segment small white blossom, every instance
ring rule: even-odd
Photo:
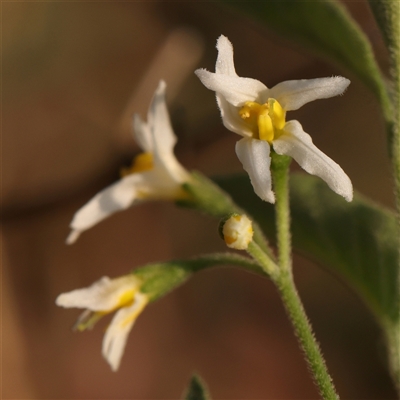
[[[226,245],[230,248],[238,250],[246,250],[253,237],[253,233],[252,221],[245,215],[233,215],[227,219],[223,226],[222,231]]]
[[[139,116],[135,115],[133,120],[134,138],[144,152],[138,155],[134,160],[131,168],[125,170],[121,179],[97,194],[92,199],[76,212],[70,226],[72,230],[67,239],[68,244],[74,243],[82,232],[90,228],[115,212],[126,209],[136,202],[147,200],[153,200],[176,199],[183,195],[181,185],[189,180],[189,174],[175,158],[173,151],[176,142],[176,138],[171,125],[165,99],[166,85],[164,81],[160,81],[149,108],[147,122],[143,122]]]
[[[81,308],[86,309],[77,322],[76,327],[79,330],[84,330],[92,327],[96,321],[106,314],[116,311],[115,315],[107,329],[103,340],[102,351],[103,355],[110,365],[113,371],[118,370],[126,344],[128,336],[137,318],[148,302],[148,297],[139,291],[141,282],[137,277],[131,275],[113,279],[104,277],[87,288],[77,289],[67,293],[60,294],[56,300],[56,305],[68,308]]]
[[[233,48],[231,42],[224,36],[220,36],[217,42],[218,55],[215,74],[203,69],[196,70],[197,76],[207,88],[216,92],[217,101],[225,127],[243,137],[236,145],[236,153],[244,168],[249,175],[256,194],[262,199],[271,203],[275,203],[275,196],[272,190],[270,167],[271,160],[270,153],[272,145],[275,152],[281,155],[288,155],[295,159],[304,170],[323,179],[333,191],[344,197],[347,201],[351,201],[353,196],[353,190],[351,182],[340,166],[323,153],[314,145],[310,136],[304,132],[300,123],[294,120],[286,122],[286,112],[297,109],[307,103],[317,99],[327,98],[342,94],[350,83],[348,79],[341,77],[321,78],[317,79],[286,81],[278,84],[270,89],[258,80],[238,76],[235,70],[233,58]]]

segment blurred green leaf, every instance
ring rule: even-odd
[[[208,392],[205,385],[203,381],[199,376],[195,375],[191,378],[191,380],[185,396],[185,400],[209,400],[211,399],[208,394]]]
[[[339,2],[332,0],[316,0],[310,1],[298,0],[284,1],[272,0],[246,1],[222,0],[222,2],[229,5],[254,18],[288,39],[295,41],[308,48],[325,58],[335,62],[358,76],[373,92],[382,106],[386,121],[391,120],[392,116],[387,89],[383,78],[374,56],[369,40],[347,11]]]
[[[395,213],[376,205],[356,193],[353,202],[348,203],[330,190],[326,184],[320,179],[309,175],[293,174],[290,182],[293,244],[294,249],[327,267],[341,277],[355,289],[370,307],[383,325],[395,325],[399,323],[399,314],[398,293],[399,289],[398,272],[398,243]],[[217,180],[221,187],[230,193],[239,206],[246,208],[272,240],[275,236],[274,206],[262,201],[254,194],[248,176],[235,176]]]

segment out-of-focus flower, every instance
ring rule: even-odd
[[[56,298],[56,305],[68,308],[81,308],[86,309],[76,323],[75,328],[81,331],[92,327],[100,318],[109,313],[116,312],[110,324],[107,329],[103,340],[102,353],[110,365],[113,371],[118,370],[125,347],[128,335],[132,328],[136,319],[145,307],[149,300],[148,296],[140,292],[141,280],[133,275],[127,275],[119,278],[113,279],[106,277],[102,278],[88,287],[61,294]]]
[[[197,76],[207,88],[216,92],[217,101],[225,127],[244,137],[236,143],[236,153],[244,168],[249,175],[256,194],[262,199],[271,203],[275,203],[275,196],[272,190],[270,167],[271,159],[270,155],[271,145],[276,153],[290,156],[296,160],[302,168],[311,174],[321,177],[333,191],[344,197],[347,201],[351,201],[353,196],[353,190],[351,182],[340,166],[323,153],[314,145],[310,136],[304,132],[300,123],[295,120],[286,122],[286,112],[298,109],[303,105],[313,100],[332,97],[343,93],[351,81],[341,77],[322,78],[318,79],[286,81],[278,84],[270,89],[258,80],[240,77],[236,74],[233,58],[233,48],[231,42],[224,36],[220,36],[217,42],[218,55],[215,74],[203,69],[196,70]]]
[[[165,100],[166,85],[164,81],[160,81],[149,108],[147,122],[143,122],[139,116],[135,115],[133,120],[134,138],[144,152],[135,157],[131,167],[122,171],[123,177],[117,182],[98,193],[92,199],[76,212],[70,226],[72,230],[67,239],[68,244],[74,243],[82,232],[88,229],[117,211],[123,210],[135,203],[145,200],[151,200],[178,199],[185,196],[181,185],[189,180],[190,175],[177,160],[174,155],[173,150],[176,143],[176,137],[172,128]]]
[[[236,214],[228,218],[223,225],[222,232],[226,245],[231,248],[239,250],[246,250],[253,237],[253,231],[252,222],[246,215],[242,215]]]

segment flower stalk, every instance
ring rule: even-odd
[[[291,271],[282,271],[276,283],[287,313],[290,319],[300,345],[304,352],[306,359],[315,382],[318,387],[321,397],[326,400],[337,400],[339,397],[336,391],[318,344],[316,340],[295,286]]]
[[[291,271],[292,264],[291,257],[291,242],[290,219],[289,190],[289,167],[291,162],[291,158],[286,156],[281,156],[274,152],[272,152],[272,165],[271,169],[276,197],[275,211],[276,213],[277,241],[279,257],[279,266],[282,271]]]
[[[314,336],[311,325],[307,317],[293,280],[292,267],[292,256],[290,222],[289,185],[289,168],[291,160],[288,156],[281,156],[272,151],[272,159],[271,170],[276,200],[275,206],[278,253],[279,274],[272,276],[280,294],[287,313],[290,319],[300,345],[304,352],[306,360],[308,364],[314,380],[323,399],[328,400],[339,399],[318,344]]]

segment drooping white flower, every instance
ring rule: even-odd
[[[130,168],[122,171],[123,177],[118,181],[100,192],[76,212],[70,225],[72,230],[67,239],[68,244],[74,243],[82,232],[90,228],[115,212],[126,209],[134,203],[145,200],[153,200],[176,199],[183,195],[181,185],[189,180],[189,174],[175,158],[173,151],[176,142],[176,138],[171,125],[165,99],[166,85],[164,81],[160,81],[153,98],[148,112],[147,123],[142,121],[139,116],[135,115],[133,120],[134,138],[144,152],[138,155],[134,160]]]
[[[77,289],[67,293],[60,294],[56,300],[56,305],[68,308],[81,308],[85,310],[76,323],[76,329],[81,330],[90,329],[98,319],[107,314],[116,311],[115,315],[107,329],[103,340],[102,351],[103,355],[110,365],[113,371],[118,370],[126,344],[128,336],[138,316],[147,304],[149,300],[147,295],[140,292],[140,286],[141,282],[135,275],[129,275],[114,279],[104,277],[87,288]]]
[[[278,84],[270,89],[258,80],[240,77],[236,74],[233,58],[233,48],[231,42],[224,36],[220,36],[217,42],[218,55],[215,74],[202,68],[196,71],[197,76],[207,88],[216,92],[217,101],[225,127],[243,137],[236,145],[236,153],[244,168],[249,175],[256,194],[262,199],[271,203],[275,203],[275,196],[272,190],[270,167],[271,160],[270,153],[272,145],[275,152],[281,155],[288,155],[295,159],[304,170],[323,179],[333,191],[344,197],[347,201],[351,201],[353,196],[353,190],[351,182],[340,166],[322,152],[314,145],[310,136],[304,132],[300,123],[294,120],[286,122],[286,111],[296,110],[308,102],[318,99],[327,98],[342,94],[350,83],[348,79],[341,77],[321,78],[317,79],[286,81]]]

